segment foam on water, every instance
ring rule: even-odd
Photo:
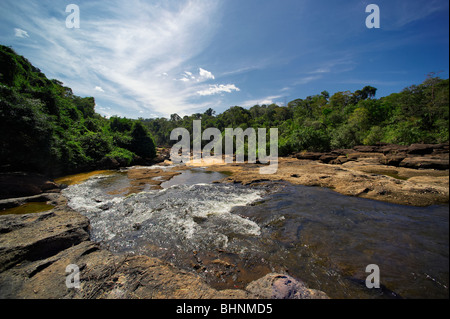
[[[175,248],[185,250],[214,249],[226,248],[231,237],[245,237],[258,236],[262,233],[260,227],[253,221],[245,217],[232,213],[232,208],[238,206],[245,206],[261,198],[261,191],[230,185],[207,184],[203,183],[192,185],[176,185],[167,189],[144,192],[126,197],[119,197],[106,194],[98,185],[99,181],[109,177],[102,176],[91,179],[81,184],[71,186],[64,190],[64,194],[68,199],[68,206],[90,218],[91,228],[91,238],[95,241],[106,243],[112,250],[120,251],[141,252],[142,248],[149,244],[164,248]]]

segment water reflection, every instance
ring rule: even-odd
[[[282,191],[271,195],[262,204],[238,209],[234,212],[248,217],[257,222],[262,228],[262,239],[272,252],[266,257],[274,262],[278,260],[293,274],[303,279],[316,288],[326,291],[331,297],[338,298],[405,297],[410,298],[448,298],[449,215],[448,206],[416,207],[397,205],[353,197],[344,196],[327,189],[298,186],[286,186]],[[370,264],[377,264],[381,271],[381,281],[384,289],[369,291],[365,286],[365,267]]]

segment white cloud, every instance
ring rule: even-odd
[[[210,72],[204,69],[200,68],[199,67],[199,71],[200,79],[202,80],[206,80],[210,79],[214,80],[215,78],[215,76]]]
[[[106,92],[101,88],[103,87],[97,86],[96,85],[95,90],[101,92]]]
[[[186,71],[184,71],[181,78],[179,79],[175,79],[176,81],[189,82],[191,81],[202,82],[209,80],[214,80],[215,76],[210,72],[204,69],[200,68],[199,69],[199,73],[198,77],[194,76],[192,72]]]
[[[260,105],[281,104],[283,103],[275,100],[278,99],[279,99],[283,97],[284,96],[278,95],[274,96],[271,96],[263,97],[259,99],[248,100],[240,104],[245,107],[251,107],[255,105]]]
[[[28,32],[19,28],[15,28],[14,30],[15,32],[15,36],[21,38],[29,38]]]
[[[215,84],[217,85],[210,85],[209,89],[198,91],[197,90],[197,94],[201,96],[208,96],[223,93],[230,93],[233,91],[240,91],[240,89],[233,84],[221,85],[223,84],[219,85]]]

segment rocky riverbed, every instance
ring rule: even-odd
[[[88,218],[68,207],[67,200],[60,192],[55,191],[31,196],[4,200],[0,204],[7,208],[36,200],[46,201],[55,207],[45,212],[30,214],[5,214],[0,217],[0,298],[23,298],[30,299],[63,298],[86,299],[111,298],[140,299],[144,298],[163,299],[317,299],[329,298],[326,294],[318,290],[310,289],[301,281],[286,274],[270,273],[259,279],[252,282],[243,289],[214,289],[201,277],[195,273],[183,270],[170,263],[157,258],[139,255],[115,254],[101,247],[90,239],[90,222]],[[113,190],[111,193],[128,195],[150,189],[158,189],[162,183],[179,174],[180,166],[174,171],[164,166],[160,169],[148,169],[137,167],[126,171],[130,182],[123,188]],[[78,265],[81,285],[78,289],[66,287],[66,279],[69,274],[66,270],[67,265]],[[75,175],[59,181],[70,183],[78,183],[96,174]],[[216,259],[213,263],[227,266],[225,261]],[[96,173],[109,174],[105,171]]]
[[[308,288],[303,282],[284,273],[272,273],[250,283],[245,288],[220,290],[212,288],[205,280],[194,272],[182,270],[172,264],[153,257],[134,255],[116,255],[90,240],[90,223],[87,218],[69,208],[66,199],[59,191],[66,184],[81,181],[68,179],[55,182],[40,176],[21,174],[3,174],[0,178],[3,193],[0,202],[0,209],[7,209],[31,202],[43,202],[55,206],[50,211],[33,214],[0,216],[0,298],[208,298],[328,298],[324,292]],[[218,182],[248,185],[254,185],[264,181],[286,181],[296,185],[327,187],[342,194],[413,206],[425,206],[449,202],[448,143],[437,146],[421,146],[415,145],[408,147],[391,146],[357,147],[351,150],[339,150],[332,153],[300,153],[288,158],[280,158],[278,172],[272,175],[259,175],[260,164],[237,164],[217,165],[199,164],[211,171],[226,172],[227,176]],[[162,184],[180,173],[181,167],[174,168],[167,162],[159,168],[151,170],[137,167],[124,172],[131,182],[120,189],[112,190],[125,196],[147,190],[160,188]],[[67,277],[66,266],[76,264],[80,269],[81,289],[67,289],[65,282]],[[216,263],[227,264],[222,260],[215,260]]]
[[[239,183],[247,185],[263,181],[271,181],[284,180],[296,185],[326,187],[344,195],[354,196],[399,204],[417,206],[429,206],[434,204],[449,203],[449,161],[448,144],[432,145],[417,144],[409,147],[396,145],[370,146],[361,146],[348,150],[337,150],[331,153],[317,153],[303,152],[288,158],[280,158],[278,170],[275,174],[267,175],[260,175],[259,170],[262,165],[254,164],[228,164],[210,165],[203,163],[198,165],[207,165],[209,170],[218,171],[227,171],[231,175],[221,182]]]

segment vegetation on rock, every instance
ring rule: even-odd
[[[156,154],[155,146],[152,136],[140,121],[114,117],[108,120],[95,112],[95,100],[91,97],[82,98],[73,94],[72,90],[57,80],[50,80],[39,70],[23,57],[18,55],[10,47],[0,46],[0,166],[2,171],[12,171],[16,170],[37,172],[52,175],[58,175],[109,166],[119,165],[126,166],[147,159],[153,159]]]

